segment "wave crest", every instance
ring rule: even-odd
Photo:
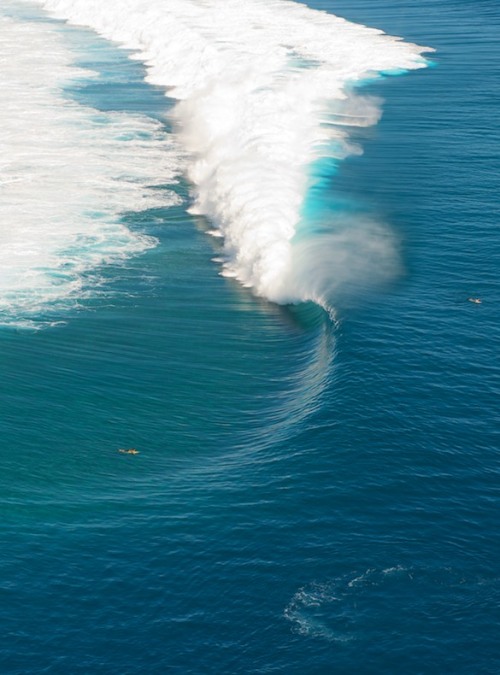
[[[191,158],[187,173],[194,187],[193,213],[204,214],[224,240],[223,274],[237,278],[257,294],[280,303],[317,299],[294,265],[295,236],[302,221],[302,210],[309,190],[311,166],[323,156],[338,161],[359,149],[348,140],[351,127],[374,124],[380,115],[380,105],[354,95],[353,86],[384,73],[426,67],[422,54],[426,49],[288,0],[208,0],[202,3],[191,0],[169,0],[168,6],[159,0],[107,0],[106,4],[81,0],[40,0],[44,6],[60,17],[95,28],[101,34],[139,51],[137,57],[145,61],[149,69],[148,80],[167,88],[169,96],[179,99],[174,114],[178,133]],[[309,268],[313,271],[315,263],[311,258]]]

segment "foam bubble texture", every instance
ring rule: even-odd
[[[53,23],[17,22],[0,15],[0,59],[2,66],[2,98],[0,132],[0,322],[20,323],[55,308],[72,304],[85,292],[85,278],[93,270],[107,263],[116,262],[155,245],[155,239],[131,232],[120,220],[122,213],[173,204],[178,199],[174,193],[149,187],[174,181],[179,162],[171,140],[158,122],[143,116],[99,112],[70,101],[63,93],[63,87],[76,78],[89,76],[88,71],[79,70],[72,65],[69,51]]]

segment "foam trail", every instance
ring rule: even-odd
[[[324,282],[310,284],[315,264],[310,246],[296,250],[296,237],[310,185],[310,169],[322,156],[339,160],[359,149],[348,140],[351,127],[376,123],[380,105],[353,94],[353,86],[384,73],[425,67],[424,48],[286,0],[128,0],[39,0],[46,9],[75,23],[90,26],[103,35],[135,50],[148,66],[148,80],[168,88],[168,95],[179,100],[174,112],[180,139],[191,156],[188,176],[194,186],[193,212],[207,216],[224,242],[223,274],[234,277],[258,294],[278,303],[297,302],[310,299],[320,302],[338,271],[329,266]],[[343,243],[336,237],[322,242],[334,246]],[[369,227],[365,235],[372,236],[375,228]],[[336,255],[338,266],[344,256]],[[391,258],[390,246],[384,257]]]
[[[18,21],[0,14],[0,60],[2,64],[2,106],[0,115],[0,324],[38,325],[42,315],[73,305],[85,294],[89,275],[104,264],[121,260],[155,245],[155,239],[131,232],[119,219],[124,212],[171,205],[178,200],[174,192],[153,190],[149,186],[173,181],[178,169],[177,152],[160,124],[143,116],[101,113],[68,100],[62,89],[76,78],[89,76],[89,72],[77,69],[56,24],[45,22]],[[1,9],[15,6],[7,1]]]

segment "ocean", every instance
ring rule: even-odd
[[[499,409],[500,265],[499,207],[500,5],[494,0],[312,0],[305,5],[279,0],[108,0],[103,4],[80,0],[2,0],[0,7],[0,73],[2,77],[0,219],[0,378],[1,384],[0,673],[13,674],[271,673],[302,674],[497,674],[500,670]]]

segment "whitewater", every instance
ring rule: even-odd
[[[424,52],[431,50],[288,0],[170,0],[167,4],[160,0],[37,0],[53,17],[91,28],[128,49],[147,66],[147,81],[164,88],[167,95],[177,101],[171,114],[176,140],[188,158],[183,169],[192,187],[191,213],[207,217],[212,234],[222,238],[222,252],[219,258],[224,276],[233,277],[257,294],[280,304],[311,300],[322,303],[335,286],[362,275],[391,274],[397,265],[396,245],[386,224],[363,220],[345,223],[324,216],[320,227],[309,228],[303,207],[318,180],[317,168],[325,158],[330,160],[328,172],[334,171],[337,162],[361,150],[351,137],[353,130],[377,123],[381,112],[381,100],[360,95],[359,86],[383,75],[426,67]],[[112,161],[156,177],[164,184],[168,161],[163,157],[165,138],[137,155],[136,148],[122,148]],[[43,70],[48,85],[63,68],[70,69],[68,62],[53,64],[49,44],[54,36],[47,36]],[[98,202],[105,191],[117,204],[122,198],[114,183],[98,190]],[[66,179],[69,188],[81,178],[70,174]],[[147,240],[134,238],[133,247],[147,246]],[[79,114],[66,103],[67,115]],[[66,122],[53,120],[54,128]]]
[[[178,151],[161,123],[143,115],[103,113],[70,100],[64,90],[72,83],[98,74],[73,66],[74,57],[55,24],[14,20],[7,12],[16,9],[16,3],[5,2],[0,13],[0,56],[3,97],[0,130],[0,324],[42,326],[41,315],[51,324],[54,311],[74,306],[93,289],[94,294],[102,281],[98,271],[104,264],[117,263],[156,245],[153,237],[132,232],[123,222],[123,214],[177,204],[179,199],[173,190],[157,190],[155,186],[175,182],[179,166]]]

